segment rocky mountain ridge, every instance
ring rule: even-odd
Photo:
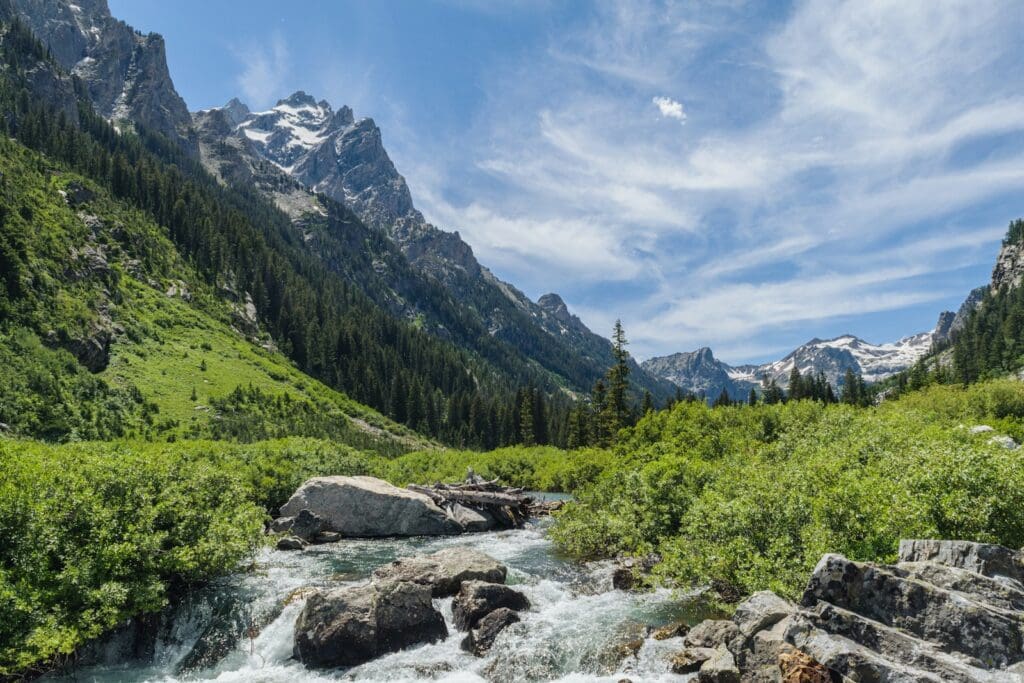
[[[569,383],[584,392],[610,362],[611,342],[588,329],[557,294],[547,294],[536,302],[512,285],[501,280],[477,261],[471,247],[458,234],[432,226],[414,206],[409,188],[384,149],[381,132],[371,118],[357,118],[347,105],[336,110],[326,102],[299,90],[264,112],[253,112],[236,98],[219,108],[194,113],[203,164],[227,182],[254,183],[300,224],[308,214],[323,210],[316,198],[320,194],[351,209],[363,223],[386,234],[417,271],[435,280],[477,315],[489,334],[524,351],[529,356],[558,355],[562,363],[577,367]],[[671,384],[648,374],[633,362],[636,390],[648,390],[661,399],[671,394]],[[419,315],[415,297],[405,296],[406,315]],[[551,366],[549,361],[538,359],[542,366]],[[564,370],[554,371],[566,378]]]
[[[846,335],[826,340],[814,338],[779,360],[758,365],[731,366],[714,357],[711,349],[705,347],[695,351],[648,359],[642,365],[647,371],[669,380],[685,391],[711,399],[715,398],[725,389],[733,399],[745,399],[752,387],[760,391],[764,379],[775,380],[783,389],[788,385],[789,375],[795,365],[803,375],[823,373],[832,386],[838,388],[847,369],[851,369],[869,382],[882,380],[907,368],[930,351],[933,345],[934,332],[926,332],[906,337],[895,342],[878,345],[872,344],[852,335]]]
[[[185,103],[175,90],[167,66],[164,40],[158,33],[141,34],[123,22],[112,17],[106,0],[77,0],[73,3],[50,0],[13,0],[14,7],[36,36],[47,45],[53,58],[66,70],[82,80],[98,113],[119,125],[141,124],[168,137],[192,155],[197,152],[195,135],[191,128],[191,118]]]

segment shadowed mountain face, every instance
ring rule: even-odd
[[[444,231],[427,222],[414,205],[409,188],[384,149],[381,132],[371,118],[357,119],[346,105],[336,110],[327,102],[298,91],[265,112],[252,112],[236,99],[221,107],[194,113],[204,165],[228,182],[252,183],[268,194],[300,224],[321,209],[317,193],[349,208],[367,226],[385,233],[417,272],[440,284],[493,338],[509,343],[576,391],[586,391],[611,363],[611,342],[589,330],[567,307],[557,294],[547,294],[535,303],[510,283],[503,282],[477,261],[470,246],[455,232]],[[670,383],[651,376],[634,363],[634,384],[636,391],[649,390],[660,400],[674,391]],[[401,298],[406,315],[415,316],[425,312],[415,293],[406,289]]]
[[[143,35],[111,16],[106,0],[81,0],[71,3],[54,0],[13,0],[14,7],[39,39],[48,46],[53,57],[62,67],[80,78],[86,86],[91,100],[98,113],[119,124],[139,123],[174,140],[190,153],[195,154],[197,150],[189,113],[185,104],[174,88],[167,67],[164,40],[159,34]]]

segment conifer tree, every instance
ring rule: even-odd
[[[753,406],[757,405],[758,401],[758,396],[756,390],[752,387],[750,390],[747,401],[748,406]]]

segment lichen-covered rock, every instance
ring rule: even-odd
[[[429,586],[408,582],[385,582],[314,593],[308,599],[296,622],[293,653],[296,658],[311,667],[324,668],[358,665],[384,654],[422,643],[436,642],[447,637],[448,633],[443,617],[433,606]]]
[[[434,597],[446,597],[458,593],[464,581],[478,581],[499,584],[504,584],[507,573],[506,567],[486,554],[470,548],[454,547],[439,551],[431,555],[401,558],[374,571],[374,580],[385,581],[407,581],[428,586],[432,589]]]
[[[478,622],[488,614],[499,608],[505,608],[515,611],[529,609],[531,603],[522,593],[502,584],[473,580],[462,582],[460,591],[452,603],[453,620],[456,628],[460,630],[475,629]]]
[[[825,602],[889,626],[903,630],[921,639],[937,643],[942,647],[999,667],[1024,659],[1024,620],[1020,614],[1012,614],[957,593],[903,576],[886,568],[852,561],[839,555],[825,555],[816,566],[802,600],[803,606],[812,607],[819,602]]]

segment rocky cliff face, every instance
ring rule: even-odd
[[[990,286],[991,293],[995,294],[1002,288],[1013,289],[1020,285],[1024,278],[1024,243],[1018,242],[1008,242],[1004,241],[997,258],[993,271]]]
[[[195,154],[197,149],[190,116],[185,104],[174,88],[167,68],[164,41],[159,34],[142,35],[111,16],[106,0],[79,0],[74,3],[57,0],[12,0],[19,14],[40,40],[48,46],[53,56],[62,67],[82,79],[97,112],[115,122],[141,124],[176,141],[190,153]]]

